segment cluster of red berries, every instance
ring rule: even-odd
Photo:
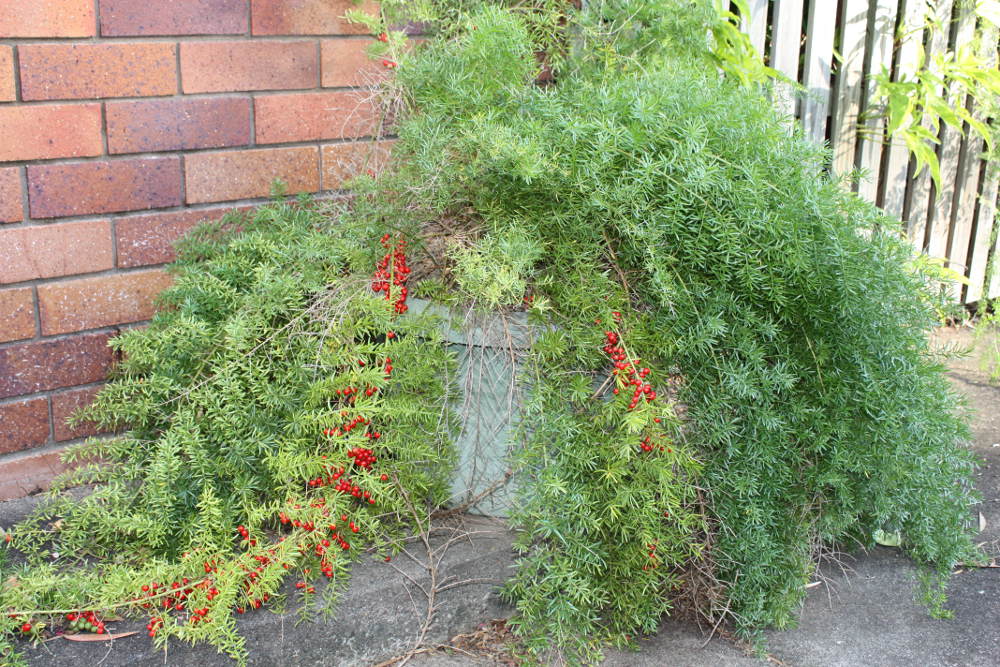
[[[643,571],[645,571],[658,568],[659,564],[659,560],[656,554],[656,550],[657,546],[656,543],[646,544],[648,551],[647,557],[649,562],[642,567]]]
[[[344,477],[346,470],[342,468],[335,470],[329,465],[326,469],[327,477],[319,476],[308,481],[308,487],[313,488],[318,488],[326,486],[334,486],[335,491],[352,496],[373,505],[376,502],[370,491],[361,488],[348,477]],[[291,523],[298,528],[299,524],[292,520],[282,512],[278,517],[284,524]],[[361,461],[367,461],[367,457],[362,456]],[[372,452],[363,448],[358,448],[363,451]],[[360,467],[370,468],[370,465]],[[356,459],[355,464],[360,465]]]
[[[640,449],[645,452],[649,452],[652,451],[658,447],[659,451],[662,452],[672,453],[673,449],[662,444],[657,444],[653,442],[653,436],[646,436],[640,443]],[[655,420],[658,424],[661,420],[657,418]],[[658,435],[657,438],[662,438],[662,435]]]
[[[640,359],[628,360],[624,347],[619,345],[620,339],[619,335],[613,330],[609,330],[604,332],[607,343],[601,348],[614,362],[614,373],[622,382],[623,386],[633,386],[634,390],[629,406],[629,410],[633,410],[644,397],[647,403],[653,402],[657,395],[651,384],[644,381],[650,373],[650,369],[638,366]],[[616,386],[613,391],[616,396],[621,390]]]
[[[365,469],[370,469],[372,465],[378,460],[371,449],[363,448],[358,447],[347,451],[347,456],[354,459],[354,464],[359,467]]]
[[[184,610],[184,602],[194,590],[194,586],[189,586],[190,582],[188,578],[183,578],[181,582],[173,581],[168,588],[163,589],[173,591],[159,602],[154,600],[144,602],[141,606],[147,609],[152,608],[155,604],[159,604],[165,609],[172,608],[179,612]],[[141,586],[142,595],[134,599],[139,602],[144,598],[159,598],[163,592],[159,583],[153,582]],[[212,568],[207,563],[205,567]],[[201,586],[203,582],[196,585]]]
[[[87,631],[99,634],[105,634],[105,624],[96,615],[95,611],[85,611],[77,613],[68,613],[64,616],[71,630],[78,631]],[[25,631],[23,625],[21,631]],[[28,625],[30,631],[30,624],[23,624]]]
[[[315,593],[315,588],[306,584],[306,582],[302,581],[298,581],[295,585],[295,589],[305,589],[309,593]],[[326,540],[327,544],[330,541]]]
[[[324,429],[323,433],[325,436],[336,437],[342,435],[347,435],[351,431],[358,426],[367,425],[371,422],[361,415],[357,415],[350,421],[339,427]],[[342,417],[346,417],[348,413],[345,410],[340,413]]]
[[[292,518],[282,511],[278,517],[283,524],[290,524],[296,527],[300,527],[309,532],[314,532],[317,526],[311,521],[302,521]],[[338,544],[342,550],[347,550],[351,547],[344,539],[337,534],[336,520],[334,520],[326,527],[331,531],[331,536]],[[323,557],[326,553],[326,549],[332,545],[328,539],[322,538],[316,543],[314,550],[317,556]],[[332,576],[332,566],[322,560],[321,565],[323,572],[328,578]],[[354,522],[350,520],[349,525],[351,532],[356,533],[360,530]],[[314,508],[319,508],[326,504],[322,498],[319,502],[310,505]],[[305,553],[310,549],[305,545],[300,545],[300,553]],[[341,522],[349,522],[348,515],[342,513]],[[329,516],[328,508],[323,508],[322,515]],[[294,505],[295,511],[302,508],[298,505]]]
[[[241,525],[237,527],[237,531],[243,540],[250,546],[256,546],[257,543],[256,540],[249,537],[249,531],[243,526]]]
[[[386,300],[393,301],[392,292],[392,287],[398,287],[393,305],[396,313],[401,314],[408,310],[407,302],[408,290],[406,286],[411,270],[406,261],[405,249],[406,245],[405,239],[400,239],[393,250],[391,246],[389,234],[384,234],[380,240],[381,245],[388,251],[377,265],[372,284],[372,288],[376,293],[384,292]]]
[[[267,592],[259,596],[254,590],[255,586],[259,585],[260,578],[266,569],[275,566],[278,562],[273,558],[276,554],[276,549],[271,548],[266,551],[268,555],[260,554],[253,556],[258,565],[253,569],[241,564],[240,567],[244,573],[243,584],[243,591],[253,608],[258,609],[271,598]],[[207,597],[210,602],[219,592],[211,588]],[[242,607],[237,607],[236,611],[242,615],[246,610]],[[200,614],[201,620],[206,621],[204,614]]]
[[[371,504],[375,504],[375,499],[371,497],[371,491],[363,490],[348,478],[344,478],[339,480],[334,488],[334,490],[346,495],[350,495],[356,498],[368,501]]]
[[[349,550],[350,545],[338,532],[336,521],[332,521],[328,526],[331,536],[338,544],[342,550]],[[341,522],[347,522],[348,528],[353,534],[357,534],[361,529],[354,521],[350,521],[348,515],[342,514],[340,518]],[[317,549],[317,555],[323,556],[323,552],[319,547],[330,547],[330,540],[323,539]],[[325,568],[321,561],[321,568],[323,568],[323,572],[328,578],[332,577],[332,568],[328,564]]]

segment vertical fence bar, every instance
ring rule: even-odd
[[[828,0],[811,0],[809,7],[803,83],[807,90],[807,96],[803,103],[802,122],[807,137],[819,143],[825,142],[827,122],[830,106],[831,80],[837,4]]]
[[[870,76],[891,68],[892,62],[892,50],[898,2],[894,0],[874,0],[875,4],[874,22],[871,28],[874,33],[872,37],[869,70],[869,77],[864,83],[864,93],[863,98],[866,109],[870,107],[874,83]],[[885,122],[881,113],[865,118],[863,135],[861,139],[861,150],[859,166],[867,172],[867,176],[860,181],[858,187],[859,195],[872,202],[876,202],[880,177],[880,168],[884,142]]]
[[[969,246],[970,255],[966,261],[968,265],[967,275],[969,282],[966,292],[965,303],[978,302],[984,295],[989,296],[986,273],[995,218],[995,209],[1000,183],[1000,169],[997,165],[988,163],[980,159],[978,153],[970,153],[969,158],[975,158],[981,171],[981,190],[976,192],[970,205],[967,197],[963,196],[962,208],[974,209],[973,217],[974,237]],[[983,24],[982,44],[985,50],[984,56],[989,67],[995,67],[998,60],[997,44],[1000,31],[993,27]],[[968,179],[963,185],[973,191],[980,188],[979,182],[973,185]],[[985,112],[978,108],[975,112],[976,117],[982,120]],[[977,146],[983,147],[982,139]]]
[[[741,26],[742,31],[748,35],[753,46],[762,57],[765,53],[766,38],[767,32],[768,6],[768,0],[749,0],[750,17],[744,17]]]
[[[771,53],[770,62],[772,67],[786,76],[792,81],[797,82],[800,50],[803,7],[803,0],[775,0],[774,19],[772,30]],[[795,115],[796,100],[793,92],[788,85],[775,85],[775,105],[781,115],[787,118]]]
[[[931,178],[928,168],[923,168],[911,185],[911,203],[908,228],[909,237],[918,250],[927,250],[927,229],[930,213]],[[939,25],[937,29],[931,31],[931,38],[925,59],[928,63],[935,56],[946,52],[948,46],[949,30],[953,4],[952,0],[937,0],[936,4],[928,10]],[[926,119],[922,124],[929,130],[933,129]]]
[[[962,141],[962,132],[942,123],[939,154],[941,181],[941,189],[932,205],[929,221],[928,254],[934,257],[947,257],[953,206],[955,201],[956,182]],[[956,35],[956,45],[971,43],[975,29],[975,15],[971,9],[964,7],[959,14]],[[966,99],[958,94],[957,85],[953,84],[946,92],[948,105],[953,108],[959,105],[965,105]],[[950,24],[945,24],[946,32]]]
[[[899,44],[899,51],[894,81],[902,81],[911,78],[920,66],[920,55],[922,48],[925,0],[906,0],[900,25]],[[883,196],[882,201],[884,210],[891,216],[902,219],[905,205],[905,199],[908,182],[908,167],[910,163],[910,152],[900,140],[890,140],[887,159],[882,177]]]
[[[950,228],[947,252],[949,268],[969,277],[971,261],[969,244],[974,221],[979,182],[979,174],[982,162],[980,158],[983,148],[983,141],[981,137],[970,133],[964,140],[954,184],[954,201],[951,211]],[[957,284],[952,288],[956,301],[962,302],[963,285]]]
[[[839,20],[842,36],[840,53],[842,58],[838,71],[831,141],[834,153],[833,169],[835,176],[842,176],[850,172],[854,167],[855,148],[860,104],[865,47],[868,19],[868,0],[843,0],[843,12]]]
[[[983,201],[986,202],[987,216],[991,232],[998,223],[997,221],[998,195],[998,189],[995,177],[990,192],[984,192]],[[1000,298],[1000,266],[994,266],[992,269],[992,275],[987,277],[990,281],[986,292],[986,296],[991,299]],[[1000,234],[998,234],[993,246],[992,251],[993,260],[994,264],[1000,264]]]
[[[996,204],[1000,182],[1000,171],[995,167],[984,163],[980,166],[986,170],[982,191],[978,196],[976,216],[976,234],[973,245],[973,253],[969,265],[968,279],[970,283],[966,295],[966,304],[978,301],[985,295],[997,295],[986,288],[986,272],[996,211]]]

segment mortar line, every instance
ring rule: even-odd
[[[18,176],[20,180],[22,211],[22,219],[17,226],[26,226],[30,221],[30,196],[28,182],[28,175],[27,170],[28,166],[26,164],[17,166]]]
[[[53,406],[53,402],[51,398],[51,393],[45,396],[47,406],[49,429],[49,439],[47,444],[55,443],[55,424]]]
[[[12,52],[12,64],[14,77],[15,95],[15,99],[9,103],[13,104],[17,104],[22,102],[22,94],[20,62],[19,45],[15,43],[10,45]]]
[[[183,96],[183,89],[181,63],[181,52],[182,42],[178,40],[175,44],[175,73],[177,84],[175,96]]]
[[[32,295],[32,299],[34,314],[35,334],[33,338],[24,340],[40,340],[42,336],[40,309],[40,300],[37,285],[31,285]]]

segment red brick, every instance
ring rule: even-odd
[[[252,0],[252,30],[254,35],[299,35],[367,34],[367,29],[363,25],[350,23],[343,18],[347,10],[356,9],[371,13],[377,13],[377,3],[369,0],[358,4],[352,0]]]
[[[236,41],[184,42],[181,46],[181,72],[184,93],[314,88],[318,80],[318,59],[315,41]]]
[[[21,188],[20,169],[13,167],[0,168],[0,223],[18,222],[23,219],[22,192]]]
[[[92,422],[85,422],[75,426],[70,426],[67,421],[76,411],[90,405],[101,389],[101,385],[70,390],[51,395],[52,407],[52,417],[55,440],[59,442],[94,435],[101,432]]]
[[[176,156],[59,164],[28,165],[27,171],[30,211],[34,218],[43,218],[136,210],[173,206],[182,204],[180,160]]]
[[[250,98],[171,98],[165,99],[109,102],[105,105],[109,153],[113,154],[226,147],[250,144]]]
[[[57,104],[59,105],[0,106],[0,161],[9,161],[91,156],[100,155],[103,151],[101,135],[101,110],[99,104]]]
[[[101,36],[180,35],[197,35],[244,34],[248,27],[248,8],[246,0],[174,0],[170,2],[143,0],[101,0],[100,11]]]
[[[49,439],[49,422],[48,401],[45,397],[30,400],[0,405],[0,454],[6,454],[46,443]]]
[[[19,56],[22,100],[84,99],[145,96],[173,94],[177,91],[175,45],[166,43],[80,43],[76,44],[40,44],[19,46]]]
[[[187,156],[185,163],[187,192],[187,202],[193,203],[234,200],[269,196],[274,180],[283,180],[288,194],[317,191],[319,186],[318,159],[318,147],[294,147],[194,154]]]
[[[324,87],[369,86],[377,84],[385,78],[387,70],[367,55],[366,48],[369,44],[368,40],[342,38],[325,40],[321,44],[321,82]]]
[[[0,399],[54,389],[92,383],[103,380],[112,363],[113,355],[107,344],[111,333],[90,333],[60,339],[26,342],[0,348]]]
[[[154,299],[164,289],[170,285],[172,278],[163,270],[150,270],[72,280],[38,286],[38,293],[42,335],[53,335],[150,319],[155,312]]]
[[[116,221],[118,267],[134,267],[169,262],[175,258],[174,243],[202,220],[217,220],[230,211],[250,211],[254,207],[240,207],[222,206],[207,209],[148,214],[121,218]]]
[[[57,224],[0,229],[0,284],[21,282],[27,280],[101,271],[113,268],[113,258],[110,222],[106,220],[59,222]]]
[[[367,170],[377,173],[383,169],[391,152],[391,147],[394,141],[378,141],[374,145],[370,142],[353,142],[322,146],[322,161],[323,189],[328,190],[341,188],[345,181]]]
[[[6,0],[0,3],[0,38],[12,37],[19,38],[30,37],[45,38],[68,37],[89,37],[95,34],[94,0]]]
[[[352,91],[281,94],[257,97],[254,101],[255,111],[256,139],[258,144],[289,142],[311,141],[363,136],[372,134],[375,126],[375,113],[371,104],[358,93]]]
[[[23,497],[48,488],[51,482],[57,475],[71,467],[60,460],[61,450],[47,450],[43,451],[26,452],[15,457],[5,457],[0,463],[0,501]]]
[[[31,288],[24,288],[0,290],[0,342],[6,342],[34,337],[35,331],[34,306]]]
[[[0,45],[0,102],[9,101],[13,101],[16,95],[15,84],[13,60],[13,47]]]

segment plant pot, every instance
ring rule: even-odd
[[[524,389],[518,380],[524,357],[534,341],[546,327],[528,324],[525,312],[483,315],[467,311],[458,311],[424,300],[410,299],[408,303],[412,313],[430,312],[442,318],[442,334],[459,361],[454,382],[459,392],[454,408],[461,418],[461,430],[455,440],[457,463],[452,483],[452,506],[464,506],[472,513],[490,516],[508,516],[515,488],[509,458],[513,449]]]

